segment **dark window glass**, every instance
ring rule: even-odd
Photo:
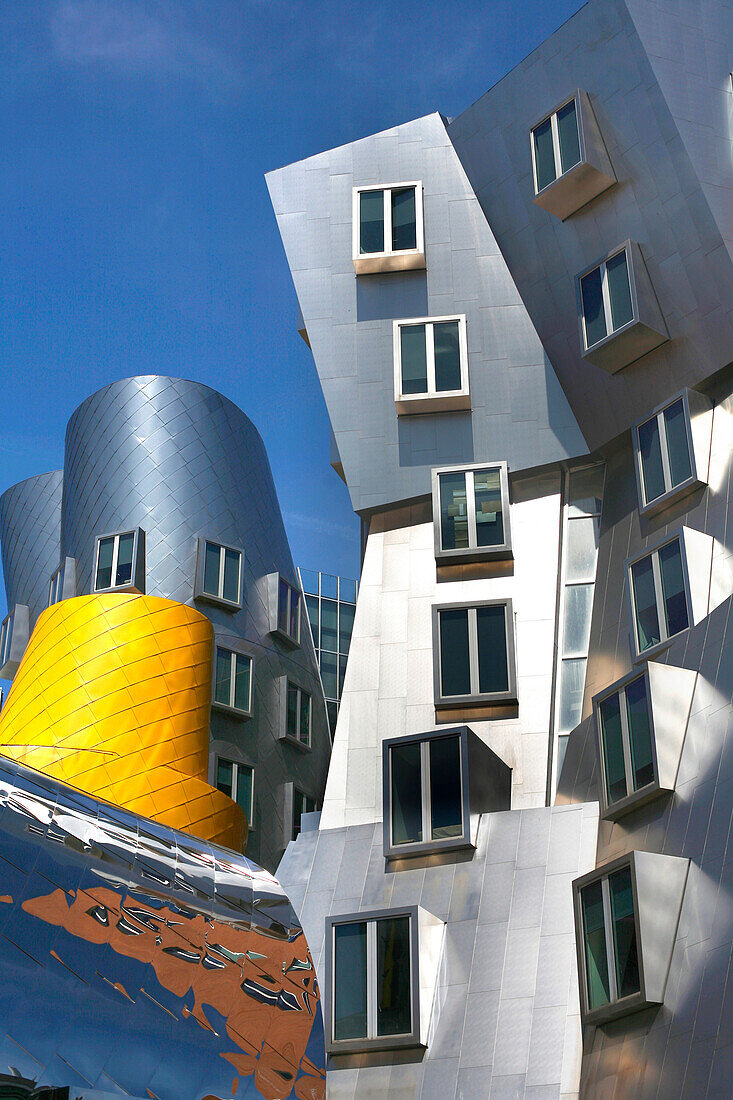
[[[288,633],[288,603],[289,585],[280,577],[278,591],[278,629],[284,633]]]
[[[478,547],[501,546],[504,542],[500,472],[497,468],[488,470],[474,471],[474,478],[477,542]]]
[[[599,881],[586,886],[581,893],[581,902],[585,948],[585,960],[587,976],[587,992],[589,1008],[593,1009],[609,1003],[610,993],[602,894],[602,885]]]
[[[242,765],[238,765],[237,770],[236,795],[236,801],[245,812],[250,826],[252,825],[252,769]]]
[[[435,366],[435,383],[437,392],[460,390],[461,386],[459,327],[459,321],[435,322],[433,326]]]
[[[392,213],[392,251],[415,249],[417,245],[416,230],[416,211],[415,188],[411,187],[392,191],[391,195]]]
[[[607,261],[607,276],[612,318],[613,332],[632,320],[633,312],[626,252],[623,250]]]
[[[664,410],[664,415],[672,488],[688,480],[692,475],[692,471],[686,425],[686,419],[683,401],[680,399]]]
[[[441,529],[441,545],[444,550],[464,549],[469,547],[466,487],[466,478],[463,472],[440,475]]]
[[[630,868],[626,867],[608,876],[609,886],[616,965],[617,995],[619,999],[638,992],[640,988],[635,919],[631,875]]]
[[[599,708],[602,732],[606,790],[609,804],[627,796],[627,788],[624,757],[619,693],[617,693],[602,701]]]
[[[640,652],[660,642],[660,629],[655,594],[651,556],[647,556],[632,566],[632,580],[635,609],[638,646]]]
[[[332,736],[335,732],[336,728],[338,713],[338,703],[335,701],[328,700],[326,704],[329,728]]]
[[[395,845],[418,842],[423,839],[422,824],[421,749],[419,742],[392,746],[390,750],[391,780],[391,809],[392,843]]]
[[[340,607],[339,638],[339,651],[342,653],[348,653],[353,629],[355,610],[355,605],[341,602]]]
[[[506,609],[504,605],[477,608],[478,665],[479,669],[479,693],[507,692],[509,688],[506,632]]]
[[[134,537],[134,533],[127,533],[119,536],[119,541],[115,583],[116,587],[129,584],[132,579],[132,569],[133,557]]]
[[[461,836],[463,832],[463,817],[462,812],[460,740],[459,736],[453,736],[429,741],[429,762],[431,825],[431,836],[432,840]]]
[[[659,558],[667,634],[670,637],[683,630],[689,625],[682,564],[679,541],[676,540],[662,548],[659,552]]]
[[[216,783],[217,789],[232,798],[233,784],[233,764],[228,761],[219,759],[217,762],[217,776]]]
[[[286,735],[297,739],[298,735],[298,688],[288,682],[287,689],[286,728]]]
[[[226,549],[225,554],[223,598],[234,603],[239,603],[239,582],[240,556],[239,552],[230,549]]]
[[[641,677],[627,685],[625,690],[633,782],[636,791],[654,780],[651,735],[645,677]]]
[[[100,539],[99,543],[96,580],[95,587],[98,590],[112,587],[112,564],[114,544],[114,537]]]
[[[293,818],[292,839],[295,840],[301,831],[302,821],[302,815],[306,813],[310,813],[315,811],[315,801],[295,788],[293,794]]]
[[[337,652],[337,618],[338,606],[336,600],[322,599],[321,604],[321,648],[334,652]]]
[[[575,100],[573,100],[557,111],[557,118],[561,164],[563,174],[580,161],[580,153],[579,136]]]
[[[288,631],[290,637],[296,640],[299,638],[299,623],[300,601],[300,593],[295,589],[289,588],[290,601]]]
[[[426,393],[428,388],[427,379],[427,369],[425,324],[418,325],[405,325],[400,327],[402,394]]]
[[[230,706],[231,668],[231,652],[221,648],[217,648],[216,655],[215,701],[226,706]]]
[[[377,1034],[381,1036],[405,1034],[411,1031],[410,917],[385,918],[377,921]]]
[[[469,695],[471,691],[468,631],[468,610],[464,608],[439,611],[440,641],[441,690],[442,696],[452,696]]]
[[[536,171],[536,184],[538,192],[554,181],[556,177],[554,153],[551,123],[549,118],[534,129],[533,136]]]
[[[219,596],[219,578],[220,546],[207,541],[205,545],[203,589],[205,593],[216,596]]]
[[[649,503],[663,495],[665,491],[665,487],[660,439],[657,418],[653,417],[640,426],[638,431],[642,474],[645,501]]]
[[[311,702],[311,695],[301,689],[300,695],[299,732],[299,738],[302,743],[306,744],[310,743]]]
[[[347,655],[339,655],[339,699],[343,692],[344,682],[347,663]]]
[[[234,698],[234,706],[239,709],[245,711],[249,710],[250,704],[250,695],[251,661],[249,657],[241,655],[236,655],[235,689]]]
[[[307,611],[312,633],[315,648],[318,649],[320,645],[319,634],[319,622],[318,597],[311,595],[306,595],[305,600]]]
[[[581,279],[582,308],[585,325],[585,332],[586,346],[588,349],[607,335],[606,323],[603,302],[602,290],[601,269],[596,268]]]
[[[360,192],[360,251],[363,254],[384,252],[384,191],[378,190]]]
[[[338,700],[338,659],[336,654],[325,651],[321,651],[320,656],[320,668],[325,698],[333,700]]]
[[[366,921],[334,926],[333,996],[333,1015],[334,1039],[362,1038],[367,1036],[367,999],[366,948],[367,928]]]

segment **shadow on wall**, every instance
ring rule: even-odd
[[[393,273],[375,274],[357,279],[356,295],[357,303],[357,321],[404,319],[428,316],[427,276],[426,271],[404,272],[398,276]]]
[[[399,467],[448,465],[474,462],[474,439],[471,411],[401,417],[398,422]]]

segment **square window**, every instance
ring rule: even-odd
[[[496,465],[447,468],[434,470],[432,477],[435,553],[436,561],[444,563],[511,558],[507,463],[500,463]]]
[[[530,131],[530,148],[533,172],[535,204],[563,220],[568,217],[610,187],[615,181],[615,175],[607,152],[587,93],[579,89],[571,98],[567,99],[538,122]]]
[[[251,766],[222,758],[216,758],[216,788],[227,795],[243,809],[251,832],[254,824],[254,771]]]
[[[249,655],[216,645],[216,651],[213,701],[216,707],[232,712],[240,716],[252,716],[253,658]]]
[[[655,410],[652,415],[634,427],[634,446],[638,488],[641,513],[652,513],[660,510],[670,502],[703,485],[707,472],[706,458],[709,453],[709,432],[700,413],[709,413],[705,420],[710,421],[710,410],[705,398],[685,390],[673,400]],[[696,448],[691,413],[694,409],[697,418],[698,438]],[[697,457],[702,451],[702,461],[698,472]]]
[[[389,271],[425,268],[423,221],[423,192],[421,182],[408,182],[377,187],[353,188],[353,259],[356,274],[364,274]]]
[[[195,596],[208,602],[233,610],[240,609],[241,603],[243,552],[239,549],[230,547],[208,539],[201,539],[200,544],[200,563]]]
[[[445,317],[421,318],[394,321],[393,328],[395,403],[398,414],[436,412],[470,408],[466,322],[465,315]]]
[[[681,539],[677,537],[639,558],[629,564],[629,581],[634,639],[637,655],[642,655],[665,643],[690,625],[690,615],[686,571],[681,548]]]
[[[102,536],[97,539],[96,545],[94,579],[94,591],[142,591],[144,587],[143,580],[143,567],[142,533],[139,528],[133,531]]]
[[[312,695],[304,689],[287,678],[283,678],[284,692],[284,721],[282,736],[303,748],[311,748],[312,701]]]
[[[439,708],[509,702],[516,702],[516,680],[514,658],[514,625],[511,601],[483,601],[472,605],[441,605],[433,609],[434,668],[435,672],[435,705]]]

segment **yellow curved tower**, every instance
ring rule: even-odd
[[[0,715],[0,753],[91,795],[201,838],[242,852],[248,828],[243,809],[208,783],[209,718],[212,677],[213,629],[209,620],[194,609],[167,599],[130,593],[81,596],[55,603],[40,615]]]

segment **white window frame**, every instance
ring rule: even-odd
[[[637,478],[641,512],[660,507],[677,494],[683,494],[689,487],[698,483],[695,452],[691,426],[691,414],[686,390],[656,409],[648,416],[634,425],[633,431]],[[678,402],[682,403],[684,415],[687,446],[691,472],[688,478],[676,485],[672,485],[669,452],[664,414],[670,408]],[[663,475],[665,488],[663,493],[651,500],[647,501],[639,431],[648,423],[656,419],[659,435]]]
[[[214,655],[214,664],[212,705],[217,708],[239,716],[251,717],[252,713],[254,678],[254,658],[249,654],[222,644],[215,640]],[[229,703],[225,704],[216,699],[216,672],[219,650],[230,655],[230,678]],[[246,709],[235,706],[234,702],[236,687],[235,675],[237,658],[249,661],[250,671],[248,704]]]
[[[424,253],[423,186],[421,181],[412,181],[353,187],[352,208],[352,251],[354,261],[414,255],[419,256]],[[360,197],[362,193],[383,191],[384,245],[392,241],[392,215],[391,196],[393,191],[405,190],[413,187],[415,191],[416,247],[412,249],[399,249],[385,248],[382,252],[364,253],[360,252]]]
[[[424,412],[427,404],[436,412],[459,408],[470,408],[470,394],[466,314],[401,319],[393,321],[393,348],[395,404],[399,415],[413,412]],[[436,390],[435,370],[434,325],[443,322],[458,322],[459,332],[459,349],[461,384],[458,390]],[[401,334],[402,328],[425,325],[427,376],[427,389],[426,393],[402,394]]]
[[[508,473],[507,462],[490,462],[464,466],[433,468],[432,476],[433,516],[435,551],[436,561],[447,563],[451,561],[462,562],[512,557]],[[478,547],[474,474],[498,469],[500,478],[501,508],[504,536],[502,545]],[[467,503],[468,547],[455,549],[443,549],[442,542],[441,477],[462,473],[465,477]]]
[[[582,895],[584,890],[600,881],[602,893],[604,928],[609,986],[609,997],[608,1004],[598,1008],[607,1010],[620,1003],[627,1003],[640,996],[644,988],[643,975],[642,944],[639,923],[637,889],[633,863],[628,860],[614,865],[610,870],[585,883],[580,889],[580,917],[582,932],[582,944],[581,957],[583,961],[582,972],[582,979],[585,984],[584,993],[587,1002],[588,997],[586,951],[586,934],[583,917]],[[611,906],[609,878],[613,875],[629,867],[632,887],[637,958],[639,969],[640,989],[621,998],[618,994],[618,986],[616,972],[616,952],[613,933],[613,918]]]
[[[295,841],[302,830],[302,816],[306,813],[316,812],[317,806],[316,800],[299,788],[294,783],[292,796],[293,800],[292,805],[291,836],[291,841]],[[301,823],[296,834],[295,831],[295,819],[296,801],[299,797],[305,800],[309,800],[313,805],[313,810],[308,810],[304,808],[301,811]]]
[[[49,587],[49,592],[48,607],[52,606],[63,599],[63,591],[65,568],[65,563],[62,563],[51,576]],[[96,579],[96,569],[95,571],[95,581]]]
[[[10,659],[12,644],[12,639],[15,611],[14,607],[0,624],[0,668],[4,667]]]
[[[449,848],[466,847],[470,842],[470,816],[466,788],[467,768],[465,739],[460,732],[453,731],[444,735],[437,734],[420,740],[422,840],[399,844],[394,841],[392,806],[393,775],[392,770],[392,750],[409,743],[409,739],[399,738],[384,742],[387,757],[386,766],[388,779],[386,797],[384,804],[385,820],[389,822],[386,854],[390,859],[415,852],[442,850]],[[451,838],[430,838],[431,808],[430,762],[430,747],[433,741],[443,740],[447,736],[455,736],[459,744],[459,762],[461,821],[461,834]]]
[[[91,591],[95,593],[137,590],[138,559],[140,543],[140,528],[135,528],[106,534],[97,537],[94,558],[93,587]],[[111,579],[114,583],[117,571],[120,539],[129,534],[133,535],[131,575],[130,580],[121,584],[113,584],[104,588],[97,587],[97,581],[99,562],[99,556],[102,540],[113,539],[113,551],[111,567]]]
[[[201,547],[200,580],[200,590],[197,594],[203,599],[231,608],[240,608],[241,604],[243,569],[243,562],[244,558],[243,551],[239,548],[222,543],[213,538],[203,537]],[[237,591],[238,597],[236,601],[230,601],[223,596],[224,586],[224,578],[226,555],[227,550],[237,554],[239,558],[238,579]],[[212,593],[205,590],[204,583],[206,560],[206,550],[208,544],[219,549],[219,569],[217,589],[217,593]]]
[[[551,112],[538,121],[530,130],[530,144],[535,195],[541,194],[584,162],[584,147],[579,98],[576,93],[568,97]],[[576,124],[578,133],[579,155],[578,161],[566,170],[562,172],[561,155],[557,114],[571,102],[575,102]],[[550,119],[555,171],[555,178],[542,188],[538,187],[537,169],[534,136],[535,131]]]
[[[285,683],[285,695],[284,732],[287,740],[296,744],[303,748],[312,748],[313,697],[312,693],[287,677]],[[291,689],[297,691],[297,706],[296,710],[298,731],[296,735],[289,733],[287,728],[288,710],[288,696]],[[303,694],[308,697],[308,740],[303,740],[300,735],[301,715],[301,703]]]
[[[240,761],[236,761],[224,756],[217,755],[215,761],[214,780],[216,785],[219,763],[232,764],[232,794],[228,796],[238,805],[237,799],[239,776],[240,769],[247,769],[251,775],[249,814],[245,808],[250,834],[254,828],[254,811],[255,801],[254,797],[255,785],[255,770],[253,766]]]
[[[511,599],[495,599],[464,603],[460,602],[433,606],[434,680],[435,707],[445,709],[496,703],[515,703],[517,699],[513,604]],[[477,610],[489,606],[503,606],[505,610],[504,616],[508,682],[507,690],[502,692],[479,692],[479,668],[478,645]],[[440,640],[440,616],[443,611],[468,610],[469,677],[471,690],[468,695],[442,696],[442,654]]]
[[[627,561],[627,577],[631,615],[632,633],[635,653],[638,660],[645,660],[651,655],[656,653],[674,639],[680,636],[693,624],[692,608],[690,594],[690,583],[684,541],[681,535],[675,536]],[[686,604],[688,624],[683,630],[671,635],[667,635],[666,617],[659,556],[660,551],[674,542],[678,542]],[[633,582],[633,568],[647,557],[651,558],[656,608],[659,623],[660,641],[642,650],[639,647],[638,625]]]
[[[637,323],[639,319],[632,252],[628,241],[611,252],[601,262],[590,267],[578,276],[578,285],[581,327],[583,342],[583,353],[591,351]],[[625,253],[632,311],[632,316],[624,325],[614,329],[610,295],[607,273],[607,263],[622,253]],[[588,345],[585,314],[583,304],[583,280],[597,270],[601,271],[601,285],[606,334],[592,344]]]
[[[600,771],[604,810],[615,811],[622,806],[643,800],[645,796],[651,789],[659,787],[659,783],[654,725],[651,701],[650,683],[646,670],[634,673],[627,677],[612,689],[600,694],[594,700],[594,704],[599,751]],[[652,751],[653,778],[643,787],[635,789],[626,697],[626,689],[642,678],[645,683],[646,701]],[[601,707],[614,696],[618,696],[622,747],[627,795],[612,800],[608,789],[605,765],[605,750]]]
[[[302,613],[304,598],[302,589],[295,587],[279,574],[278,580],[277,599],[277,633],[298,645],[300,644]],[[281,584],[286,585],[288,590],[285,620],[287,627],[284,631],[279,625],[281,617],[280,612]],[[297,626],[295,635],[290,633],[289,628],[291,617],[293,594],[298,595],[297,614]]]

